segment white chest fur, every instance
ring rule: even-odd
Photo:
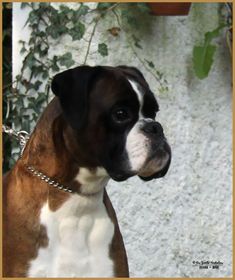
[[[65,202],[61,208],[54,212],[50,211],[48,204],[45,204],[41,211],[41,223],[46,227],[49,240],[49,244],[47,248],[40,248],[38,254],[37,258],[31,261],[28,273],[28,277],[114,277],[113,268],[113,263],[109,256],[109,246],[112,240],[114,232],[114,226],[107,214],[106,209],[103,203],[103,190],[98,194],[91,197],[83,197],[76,194],[72,195],[70,199]]]

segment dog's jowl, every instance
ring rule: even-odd
[[[58,74],[54,77],[51,87],[55,97],[41,116],[27,144],[22,157],[18,160],[13,169],[3,177],[3,276],[8,277],[125,277],[129,276],[126,252],[114,210],[105,189],[109,178],[120,182],[136,175],[145,181],[164,176],[169,168],[171,157],[171,152],[160,123],[156,121],[158,109],[158,104],[141,72],[135,68],[123,66],[115,67],[99,66],[95,67],[81,66]]]

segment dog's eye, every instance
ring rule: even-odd
[[[116,110],[112,113],[112,117],[115,122],[119,123],[123,123],[129,121],[131,117],[129,112],[127,112],[129,111],[123,108],[121,108]]]

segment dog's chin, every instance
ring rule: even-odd
[[[170,156],[171,155],[167,154],[163,157],[158,158],[158,157],[150,159],[138,173],[137,175],[142,179],[142,180],[147,181],[154,179],[163,177],[167,172],[170,164]]]
[[[151,155],[144,163],[142,167],[138,171],[136,170],[132,170],[128,169],[124,170],[119,168],[111,170],[106,169],[109,175],[114,181],[121,182],[126,180],[131,177],[135,176],[139,176],[142,180],[147,181],[157,178],[163,177],[167,172],[170,165],[171,159],[171,154],[170,147],[168,150],[164,150],[160,149],[153,153]]]
[[[136,175],[137,175],[136,172],[134,172],[130,170],[126,169],[126,170],[121,169],[123,170],[109,170],[107,171],[109,176],[111,176],[109,177],[115,181],[120,182],[127,180],[127,179]]]
[[[136,174],[130,173],[112,173],[110,174],[109,172],[109,175],[111,178],[112,179],[115,181],[120,182],[124,181],[131,177],[135,175]]]

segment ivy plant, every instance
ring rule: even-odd
[[[57,53],[51,57],[51,41],[55,44],[68,35],[78,46],[86,44],[84,57],[81,64],[86,64],[89,56],[95,52],[102,57],[110,55],[108,40],[98,42],[96,49],[92,48],[93,39],[96,34],[98,26],[105,22],[108,16],[115,18],[117,23],[111,25],[108,29],[106,35],[110,34],[114,37],[119,36],[120,31],[130,35],[125,43],[132,51],[134,56],[138,59],[145,69],[151,73],[159,85],[159,91],[167,91],[167,82],[164,78],[162,73],[157,70],[151,58],[145,57],[141,44],[141,40],[135,35],[135,30],[140,23],[135,20],[135,11],[143,13],[147,16],[151,17],[148,10],[148,6],[144,3],[99,3],[92,6],[85,3],[77,3],[77,8],[71,8],[64,3],[55,8],[53,4],[49,2],[24,2],[20,4],[22,9],[29,9],[28,17],[25,24],[30,31],[29,41],[20,40],[21,47],[20,52],[23,58],[22,68],[12,84],[4,89],[4,93],[3,97],[4,107],[3,123],[7,124],[18,130],[25,130],[30,132],[34,126],[38,118],[50,100],[50,88],[51,78],[59,71],[78,65],[70,51],[62,54]],[[10,168],[19,155],[19,149],[15,148],[6,159],[7,166]],[[3,35],[7,36],[5,32]]]
[[[214,56],[216,49],[216,45],[212,43],[213,39],[218,38],[220,34],[221,29],[228,25],[223,24],[214,30],[205,34],[205,36],[203,44],[198,46],[194,46],[193,53],[193,62],[194,68],[196,75],[199,79],[203,79],[207,77],[208,75],[214,60]]]
[[[204,42],[200,45],[194,46],[193,51],[193,65],[196,76],[200,79],[204,79],[204,78],[208,77],[210,71],[214,61],[214,57],[216,52],[217,46],[215,40],[221,36],[222,31],[225,31],[225,35],[226,37],[227,43],[230,53],[232,53],[232,3],[221,3],[221,7],[220,14],[221,22],[218,27],[211,31],[205,33],[204,38]]]

